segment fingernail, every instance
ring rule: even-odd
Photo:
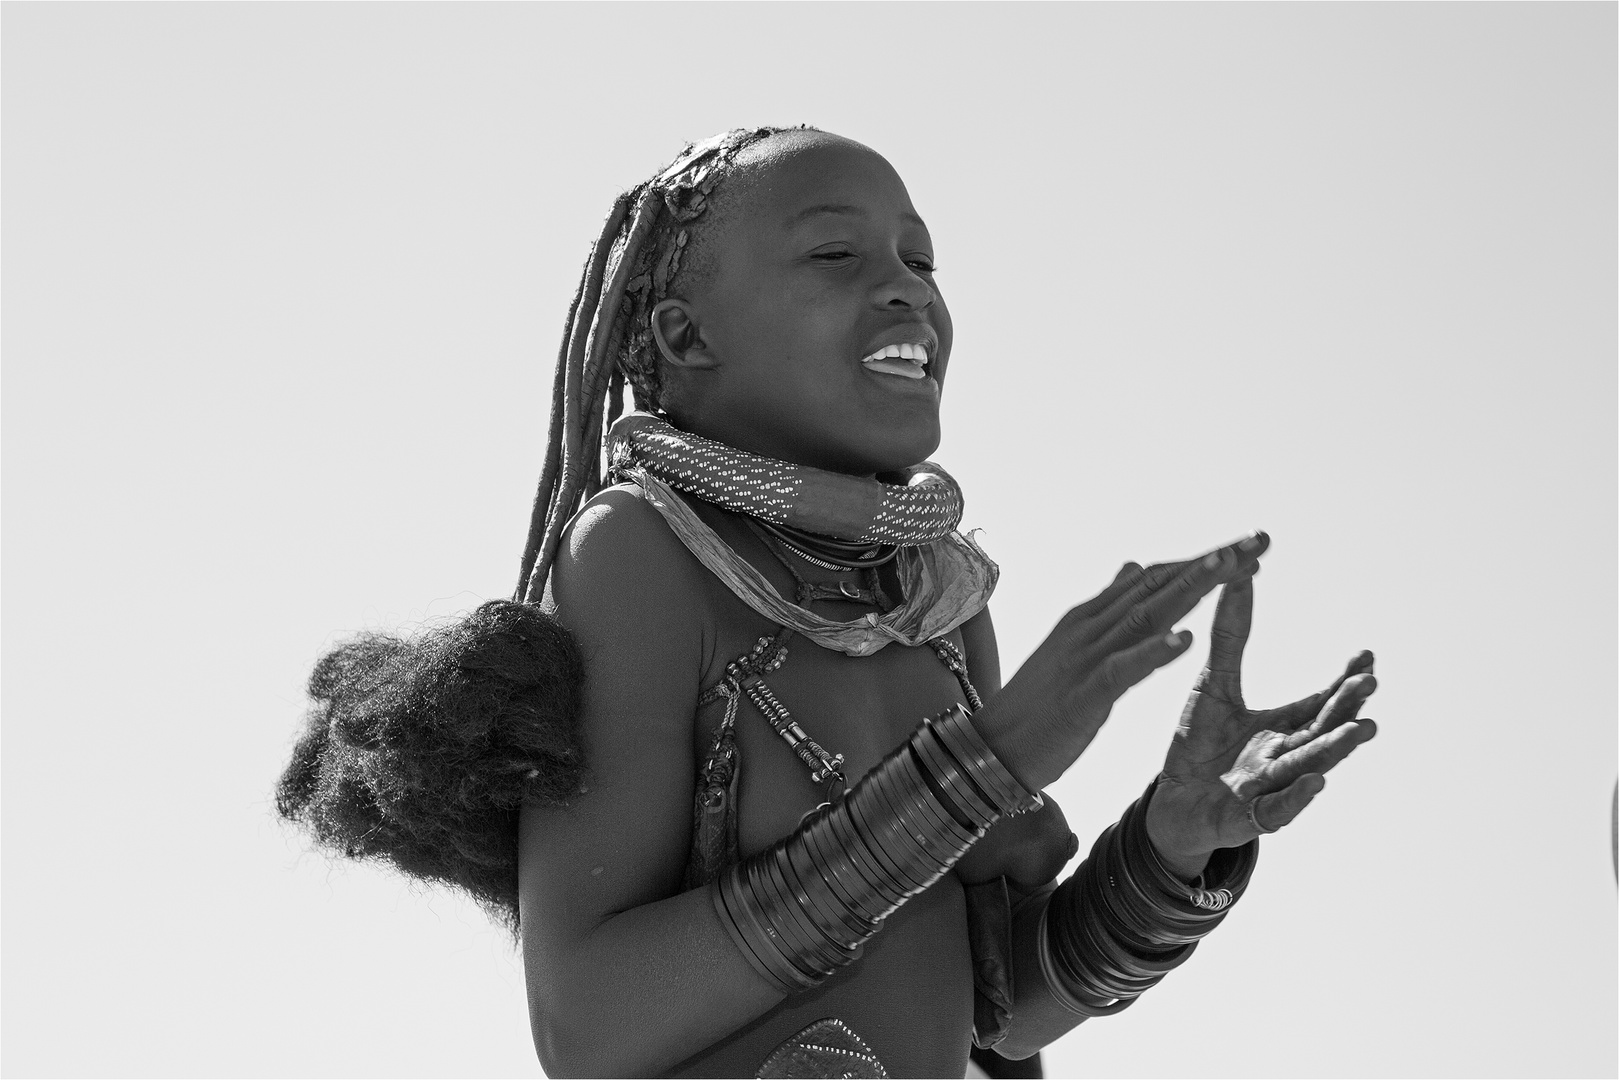
[[[1222,560],[1222,556],[1220,552],[1216,551],[1208,554],[1202,561],[1202,567],[1207,570],[1211,570],[1217,567]]]
[[[1190,638],[1190,632],[1185,630],[1167,634],[1164,639],[1164,643],[1172,648],[1178,648],[1183,646]]]
[[[1253,534],[1239,544],[1239,549],[1245,552],[1251,552],[1258,549],[1262,542],[1263,533],[1259,530],[1255,530]]]

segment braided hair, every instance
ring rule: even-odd
[[[710,195],[744,149],[786,129],[765,127],[733,130],[689,147],[658,175],[618,197],[588,258],[568,316],[557,361],[547,454],[538,487],[514,601],[539,601],[565,525],[581,505],[602,487],[601,446],[603,433],[621,413],[626,381],[638,409],[658,412],[661,388],[651,314],[675,284],[698,221],[710,211]]]
[[[787,128],[736,129],[685,149],[667,168],[617,198],[587,260],[570,308],[557,360],[547,449],[514,599],[487,602],[459,622],[409,638],[374,632],[339,645],[318,662],[307,685],[312,707],[275,793],[279,816],[304,828],[320,845],[346,857],[387,862],[415,878],[462,888],[514,934],[518,926],[517,817],[523,802],[559,806],[581,790],[585,767],[577,725],[585,670],[572,634],[537,607],[568,519],[603,485],[601,449],[604,432],[621,413],[626,385],[639,409],[658,411],[662,386],[650,313],[694,268],[693,251],[700,227],[712,227],[712,196],[743,150]]]

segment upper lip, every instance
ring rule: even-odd
[[[923,323],[906,323],[886,330],[871,341],[861,355],[862,360],[891,345],[910,344],[924,347],[927,354],[927,362],[925,367],[930,368],[938,355],[938,334],[930,325]]]

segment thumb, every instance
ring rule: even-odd
[[[1325,778],[1318,773],[1311,773],[1300,777],[1283,790],[1258,797],[1250,805],[1248,811],[1249,822],[1262,834],[1276,831],[1290,823],[1301,813],[1326,785]]]
[[[1241,701],[1241,662],[1251,628],[1253,592],[1252,576],[1244,576],[1229,583],[1222,588],[1212,623],[1207,674],[1218,677],[1225,692],[1235,701]]]

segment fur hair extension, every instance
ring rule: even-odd
[[[658,409],[658,357],[649,314],[694,268],[688,252],[715,220],[709,198],[743,149],[786,128],[738,129],[685,149],[669,167],[617,198],[587,261],[569,311],[557,359],[547,449],[514,600],[488,602],[460,622],[410,638],[369,633],[338,646],[318,662],[308,684],[312,706],[276,793],[280,817],[304,827],[322,847],[347,857],[385,862],[416,878],[463,888],[509,929],[517,931],[517,829],[519,808],[526,802],[557,806],[580,790],[585,764],[577,728],[584,670],[572,635],[538,608],[562,531],[581,503],[602,486],[602,430],[621,412],[626,386],[641,409]]]
[[[579,791],[584,769],[577,728],[583,679],[582,661],[572,635],[534,606],[493,600],[451,626],[426,631],[413,639],[370,633],[335,648],[317,664],[307,685],[312,704],[292,758],[278,785],[276,804],[282,818],[303,825],[322,846],[349,858],[382,860],[415,877],[461,887],[513,931],[517,924],[517,812],[525,800],[557,806]]]

